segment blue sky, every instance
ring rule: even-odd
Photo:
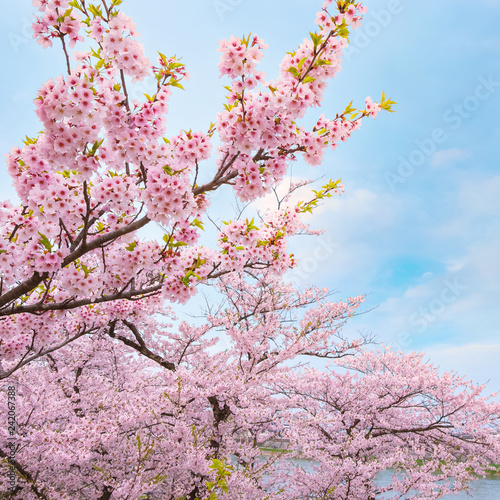
[[[422,350],[443,369],[453,369],[481,383],[491,379],[489,390],[500,390],[500,177],[498,147],[500,140],[498,113],[500,106],[500,3],[496,0],[484,0],[474,9],[466,0],[368,0],[364,25],[351,36],[352,47],[344,56],[343,69],[329,87],[321,110],[311,110],[304,122],[311,123],[319,114],[334,115],[352,100],[362,106],[365,97],[379,98],[383,90],[397,102],[397,113],[366,121],[349,141],[326,155],[322,167],[313,170],[298,164],[294,171],[299,178],[342,177],[347,195],[322,206],[312,224],[327,231],[321,238],[297,238],[292,244],[295,253],[303,262],[290,278],[301,287],[309,283],[340,291],[339,297],[368,293],[367,309],[376,308],[354,319],[348,329],[373,332],[381,342],[395,344],[405,351]],[[176,92],[170,105],[169,134],[182,129],[205,130],[222,106],[225,81],[218,79],[218,39],[255,32],[270,44],[260,68],[272,78],[284,53],[295,48],[313,27],[322,0],[193,0],[189,2],[124,0],[123,10],[135,19],[150,58],[154,58],[156,50],[183,57],[191,76],[184,92]],[[63,72],[63,59],[59,50],[42,50],[30,37],[29,27],[34,9],[28,0],[4,4],[0,23],[2,35],[2,62],[7,69],[1,82],[0,152],[4,154],[27,134],[34,135],[40,128],[34,116],[32,99],[42,82]],[[4,166],[1,170],[0,197],[12,198],[13,191]]]

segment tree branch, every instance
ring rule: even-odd
[[[160,356],[154,353],[149,349],[147,347],[136,326],[125,320],[122,321],[130,330],[132,332],[138,343],[136,343],[121,335],[116,335],[114,326],[108,333],[110,337],[119,340],[126,345],[132,348],[141,354],[155,362],[161,366],[171,371],[176,371],[176,367],[174,363],[165,360]]]
[[[43,500],[50,500],[48,496],[45,493],[45,489],[39,490],[35,483],[35,478],[27,471],[23,468],[21,464],[14,459],[11,459],[9,455],[8,455],[0,448],[0,457],[6,459],[12,465],[13,465],[20,475],[28,482],[31,489],[37,497]]]

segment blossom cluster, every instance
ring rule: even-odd
[[[69,37],[70,47],[74,47],[77,42],[85,40],[80,34],[82,26],[80,15],[71,8],[69,8],[69,0],[34,0],[33,4],[36,6],[43,15],[37,17],[37,21],[33,24],[34,38],[45,48],[51,46],[53,38],[62,38],[67,35]]]
[[[286,55],[280,66],[280,75],[278,79],[269,83],[265,82],[265,75],[256,69],[266,45],[257,36],[240,39],[235,37],[221,41],[219,49],[222,53],[220,68],[221,76],[227,75],[232,81],[225,110],[219,113],[217,125],[221,140],[219,164],[223,164],[228,155],[238,152],[239,156],[231,166],[238,174],[235,184],[237,194],[244,201],[253,200],[266,194],[273,185],[281,181],[289,163],[302,154],[305,161],[311,165],[320,165],[325,149],[329,146],[335,147],[339,140],[344,140],[359,127],[364,116],[375,116],[379,107],[368,98],[367,107],[357,118],[345,113],[330,122],[325,132],[317,133],[323,126],[308,131],[297,125],[296,120],[303,117],[308,108],[320,105],[328,78],[333,78],[340,69],[342,49],[347,45],[345,34],[340,31],[344,18],[348,24],[356,25],[365,10],[360,3],[350,3],[336,18],[330,17],[326,9],[328,2],[316,20],[319,31],[303,42],[296,51]]]
[[[144,54],[135,23],[117,8],[118,4],[97,6],[78,0],[40,0],[35,3],[40,12],[33,30],[41,45],[49,45],[55,36],[62,39],[69,73],[44,83],[35,99],[36,111],[44,130],[35,138],[26,137],[25,146],[13,148],[6,162],[22,205],[18,208],[6,203],[0,209],[0,270],[3,291],[12,291],[0,311],[7,319],[2,324],[2,356],[14,363],[24,350],[39,353],[93,327],[104,329],[103,322],[87,319],[66,330],[61,326],[74,316],[84,316],[127,298],[146,303],[159,295],[170,302],[185,302],[196,293],[198,284],[244,269],[271,269],[278,277],[296,264],[288,249],[288,238],[304,227],[300,220],[302,212],[297,207],[267,215],[258,229],[247,221],[233,221],[223,228],[214,249],[199,243],[210,202],[210,192],[230,184],[240,199],[251,201],[263,196],[282,180],[291,162],[301,157],[311,165],[319,165],[326,148],[348,138],[365,116],[377,114],[377,104],[367,100],[367,109],[355,120],[346,112],[330,121],[322,117],[312,131],[297,124],[308,108],[319,104],[328,79],[338,73],[344,38],[334,29],[310,38],[283,59],[278,79],[269,83],[257,68],[267,46],[257,35],[221,41],[220,73],[232,80],[226,105],[208,132],[181,131],[176,135],[166,138],[166,119],[171,91],[189,76],[181,60],[160,54],[154,66]],[[156,84],[142,100],[131,101],[128,87],[152,73]],[[63,338],[39,333],[36,327],[26,330],[18,319],[34,312],[46,321],[43,331],[66,332]],[[218,133],[217,171],[208,183],[199,185],[212,151],[212,135]],[[138,238],[137,231],[153,221],[161,225],[165,232],[163,240]],[[87,51],[74,53],[74,65],[67,54],[67,39],[72,47],[85,34],[92,45]]]
[[[360,25],[363,15],[368,9],[360,3],[350,0],[341,3],[343,4],[338,13],[332,16],[328,12],[328,6],[332,4],[333,0],[324,0],[322,11],[318,12],[316,22],[322,26],[323,30],[330,30],[336,26],[344,24],[349,26],[356,27]]]
[[[199,497],[207,497],[217,479],[214,470],[225,471],[227,496],[264,500],[290,500],[306,497],[361,500],[389,494],[403,495],[411,489],[419,491],[410,497],[434,499],[467,489],[472,478],[499,460],[500,448],[491,431],[498,428],[500,405],[483,395],[483,389],[454,374],[444,373],[424,362],[422,354],[366,349],[363,339],[348,340],[342,333],[342,326],[364,300],[356,296],[337,303],[328,301],[328,290],[311,288],[300,293],[269,272],[260,272],[253,283],[239,272],[223,276],[217,285],[227,304],[195,325],[187,322],[160,325],[154,317],[162,300],[146,301],[139,310],[129,301],[118,301],[113,309],[115,321],[111,335],[85,336],[72,343],[66,351],[56,351],[45,365],[38,363],[24,368],[17,377],[20,413],[31,417],[19,420],[17,439],[22,445],[15,460],[36,476],[36,483],[20,475],[18,497],[27,500],[39,498],[31,486],[57,500],[99,498],[111,492],[118,500],[152,493],[162,498],[185,498],[195,491]],[[263,457],[261,447],[278,442],[289,444],[286,452]],[[305,364],[310,357],[327,358],[330,370],[319,370]],[[226,333],[224,350],[217,349],[213,332]],[[376,479],[379,473],[394,468],[394,472],[382,486]],[[309,471],[300,466],[304,456],[311,460]],[[243,229],[234,224],[229,232],[232,237]],[[1,428],[0,443],[7,440],[6,429]],[[109,313],[108,306],[100,306],[102,317]],[[170,322],[175,320],[172,311],[165,311]],[[0,411],[5,409],[6,398],[1,398]],[[86,321],[96,321],[88,310]]]
[[[85,500],[139,498],[154,490],[160,498],[206,498],[268,500],[308,498],[367,500],[390,493],[402,497],[414,487],[422,492],[412,497],[433,499],[468,488],[468,481],[500,459],[500,444],[492,439],[491,429],[499,429],[500,406],[481,395],[483,388],[421,362],[423,356],[365,349],[371,338],[350,339],[342,329],[364,301],[363,295],[331,303],[328,289],[295,290],[286,280],[286,271],[297,263],[288,248],[289,238],[301,231],[318,234],[305,226],[301,217],[324,198],[343,191],[340,181],[331,181],[310,201],[291,206],[289,195],[305,182],[294,183],[278,210],[261,215],[261,222],[241,218],[224,223],[212,248],[202,236],[212,192],[229,185],[241,200],[255,200],[280,183],[291,163],[301,157],[310,165],[319,165],[326,149],[346,140],[365,118],[391,108],[392,100],[366,101],[363,111],[349,106],[330,120],[321,115],[311,131],[297,123],[310,107],[320,105],[327,81],[338,73],[349,27],[357,26],[365,9],[353,0],[337,0],[338,15],[329,15],[327,0],[316,20],[317,30],[281,62],[279,77],[269,83],[257,68],[266,46],[257,36],[221,41],[221,75],[231,78],[227,103],[207,132],[184,131],[166,138],[166,116],[172,88],[188,76],[183,63],[160,53],[155,66],[146,58],[133,21],[118,10],[121,0],[103,1],[97,6],[83,0],[34,0],[41,13],[34,25],[35,38],[45,47],[59,37],[66,57],[67,74],[43,84],[34,102],[44,131],[12,150],[6,162],[21,202],[19,207],[8,202],[0,203],[0,380],[11,376],[19,390],[19,411],[27,417],[18,420],[16,462],[0,462],[0,478],[8,465],[17,469],[18,486],[12,498],[31,500],[42,498]],[[195,325],[177,319],[166,303],[185,303],[196,293],[199,284],[210,284],[223,301]],[[141,100],[131,101],[128,89],[150,73],[155,85]],[[261,447],[276,436],[291,444],[286,453],[263,457]],[[68,52],[86,33],[92,47],[70,59]],[[396,469],[389,485],[381,486],[375,481],[379,471]],[[326,360],[331,370],[322,372],[306,365],[311,357]],[[209,163],[214,133],[219,139],[215,173]],[[0,457],[6,458],[7,428],[0,425]],[[312,471],[303,469],[294,459],[310,458]],[[0,398],[0,414],[8,412],[7,398]],[[164,233],[140,231],[159,224]]]

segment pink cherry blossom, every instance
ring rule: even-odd
[[[321,115],[311,129],[300,122],[310,108],[320,106],[328,81],[339,73],[348,31],[359,23],[365,10],[359,2],[338,2],[335,14],[328,11],[332,1],[326,0],[316,18],[316,30],[294,51],[284,55],[276,79],[268,81],[258,67],[268,46],[256,35],[220,41],[220,75],[229,79],[227,100],[208,130],[183,130],[166,137],[168,105],[174,87],[190,75],[180,59],[159,53],[154,65],[145,55],[134,21],[104,1],[100,10],[81,0],[35,0],[34,38],[46,48],[57,40],[65,55],[65,73],[42,84],[33,101],[42,132],[10,150],[6,165],[21,203],[0,202],[0,378],[6,382],[0,404],[2,417],[12,412],[9,394],[16,388],[17,427],[0,426],[0,490],[9,467],[16,469],[15,499],[132,499],[156,489],[160,498],[193,500],[199,498],[270,500],[316,498],[365,500],[385,494],[402,495],[416,487],[420,498],[436,499],[445,494],[469,489],[469,482],[499,460],[499,405],[483,394],[485,389],[449,372],[442,375],[419,354],[370,349],[371,338],[350,338],[342,329],[365,301],[362,295],[331,301],[328,289],[309,287],[299,292],[287,282],[287,273],[298,264],[288,245],[291,237],[299,233],[319,234],[303,222],[320,200],[345,191],[341,181],[330,181],[309,200],[291,204],[291,194],[308,182],[293,183],[279,207],[250,220],[242,214],[220,223],[213,221],[210,200],[224,186],[246,203],[259,199],[277,187],[298,158],[319,167],[326,149],[347,140],[366,117],[391,108],[392,100],[366,101],[364,110],[349,106],[330,118]],[[191,300],[201,287],[213,294],[199,317],[190,322],[177,319],[174,308]],[[290,453],[263,456],[262,447],[278,434]],[[133,101],[134,84],[151,74],[153,86]],[[389,486],[377,486],[376,474],[391,467],[396,471]],[[310,359],[325,360],[328,370],[313,369]],[[305,470],[288,458],[307,458],[311,467]],[[16,460],[8,462],[11,440],[16,442]],[[215,236],[205,229],[210,223],[218,226]]]

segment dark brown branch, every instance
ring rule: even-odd
[[[104,235],[101,236],[93,240],[89,243],[82,244],[77,250],[66,257],[62,263],[62,267],[65,267],[85,254],[93,250],[98,248],[102,245],[139,229],[151,222],[148,216],[144,216],[144,217],[128,225]]]
[[[38,286],[42,281],[48,277],[48,273],[39,274],[36,270],[29,279],[15,287],[10,290],[0,297],[0,308],[26,294]]]
[[[145,344],[136,326],[126,320],[122,322],[130,329],[137,341],[137,343],[121,335],[116,335],[114,326],[109,332],[109,336],[118,340],[119,340],[126,345],[132,348],[141,354],[155,362],[161,366],[171,371],[175,371],[176,367],[174,363],[165,360],[160,356],[152,352]]]
[[[35,495],[39,498],[43,500],[49,500],[49,497],[45,493],[45,489],[40,490],[35,483],[35,478],[27,471],[23,468],[21,464],[14,459],[12,459],[0,448],[0,457],[6,459],[10,464],[14,466],[17,471],[29,484],[29,486]]]
[[[123,70],[120,70],[120,73],[123,90],[125,97],[124,104],[128,112],[130,112],[130,108],[128,94],[126,87],[124,72]]]
[[[196,196],[203,193],[216,190],[218,188],[222,185],[227,183],[238,176],[238,171],[234,171],[223,177],[215,178],[211,181],[197,188],[193,189],[193,194]]]
[[[65,258],[61,267],[65,267],[85,254],[99,247],[120,237],[135,231],[143,227],[151,221],[146,215],[144,217],[128,225],[97,238],[88,243],[83,243]],[[0,308],[26,294],[38,286],[44,279],[48,278],[48,273],[39,274],[38,272],[34,272],[32,276],[24,282],[13,288],[0,297]]]
[[[20,306],[11,309],[0,313],[0,317],[23,313],[36,314],[41,314],[48,311],[65,310],[69,310],[92,304],[108,303],[117,300],[125,299],[130,300],[138,300],[152,296],[161,292],[162,284],[158,284],[147,288],[136,290],[131,290],[126,292],[120,291],[111,295],[107,295],[100,297],[94,297],[57,303],[48,303],[42,304],[38,303],[30,305]]]
[[[59,37],[61,40],[63,49],[65,56],[67,68],[67,71],[68,75],[71,75],[71,68],[69,56],[64,38],[66,36],[61,32],[59,31],[60,36]]]
[[[101,496],[98,500],[108,500],[110,499],[113,492],[113,489],[110,487],[106,485]]]
[[[53,347],[42,350],[30,356],[24,356],[14,367],[9,370],[5,371],[0,371],[0,380],[6,379],[16,371],[26,365],[35,360],[59,349],[76,340],[84,335],[94,333],[99,329],[96,327],[92,327],[88,330],[85,326],[83,330],[78,333],[74,336],[70,337],[60,344]],[[33,347],[33,341],[32,344]]]

